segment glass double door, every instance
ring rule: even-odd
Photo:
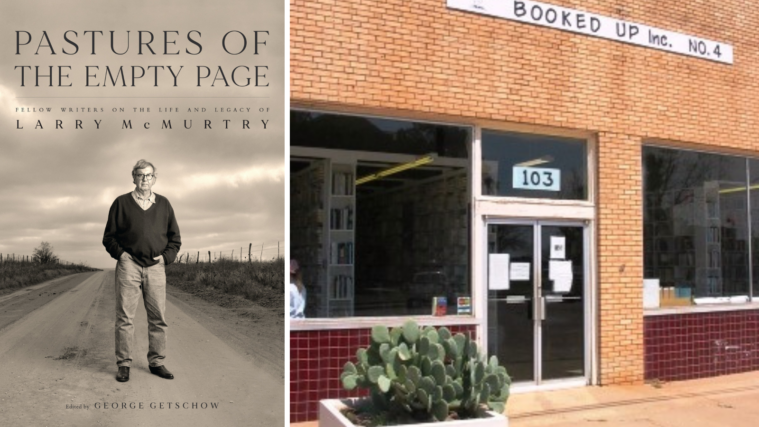
[[[586,305],[587,227],[580,223],[564,223],[533,221],[513,222],[489,220],[487,224],[487,287],[488,301],[487,310],[488,328],[487,345],[489,354],[498,356],[500,363],[506,367],[514,382],[539,385],[552,380],[587,378],[586,323]]]

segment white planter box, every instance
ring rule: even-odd
[[[346,402],[349,403],[358,399],[347,399],[343,400],[335,399],[330,399],[326,400],[321,400],[319,406],[319,427],[355,427],[340,411],[346,407]],[[410,427],[508,427],[508,417],[494,412],[487,412],[490,416],[485,418],[428,423],[412,424],[407,425]]]

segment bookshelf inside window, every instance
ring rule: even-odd
[[[325,317],[349,317],[354,315],[355,281],[354,263],[355,259],[355,208],[356,204],[355,193],[355,164],[330,163],[330,188],[328,201],[329,209],[329,227],[327,247],[329,251],[328,256],[328,261],[326,302],[327,312]]]

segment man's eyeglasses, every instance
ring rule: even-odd
[[[146,178],[149,180],[151,180],[156,176],[153,174],[137,174],[133,175],[139,180],[142,180]]]

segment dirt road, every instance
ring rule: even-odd
[[[123,383],[115,381],[116,368],[114,352],[114,271],[110,270],[60,278],[41,286],[0,297],[0,425],[9,426],[284,426],[284,380],[266,363],[257,363],[253,357],[230,345],[196,321],[186,304],[167,300],[168,350],[166,365],[175,375],[175,380],[166,380],[150,374],[147,363],[147,323],[144,307],[140,304],[135,321],[135,346],[130,381]]]

